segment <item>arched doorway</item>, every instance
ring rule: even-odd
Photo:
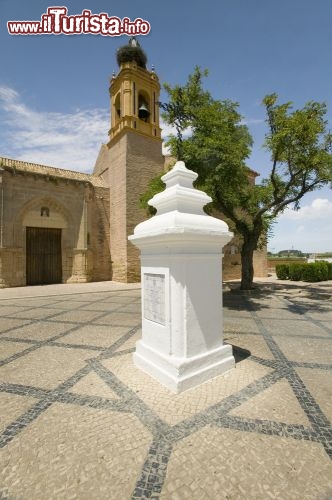
[[[25,229],[26,257],[26,285],[38,285],[63,283],[62,233],[68,225],[65,217],[59,205],[52,200],[48,199],[42,199],[34,202],[25,213],[23,217],[22,224]]]
[[[54,228],[32,227],[26,226],[26,285],[33,285],[54,284],[62,282],[62,261],[61,238],[61,228]]]

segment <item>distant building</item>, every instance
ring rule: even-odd
[[[159,100],[160,86],[157,74],[146,69],[139,45],[128,44],[119,58],[120,72],[112,77],[110,85],[111,111],[111,125],[108,144],[102,145],[92,175],[0,157],[0,287],[110,280],[125,282],[135,282],[140,280],[140,267],[138,250],[128,241],[128,235],[132,234],[136,225],[147,217],[145,211],[139,208],[139,196],[145,192],[150,179],[162,172],[169,160],[162,155],[161,130],[159,124]],[[241,239],[236,236],[224,250],[224,279],[240,278],[240,257]],[[255,252],[255,276],[267,276],[266,251]]]
[[[289,249],[287,250],[283,250],[278,252],[278,256],[281,257],[290,257],[288,256],[297,257],[302,257],[306,256],[299,250]]]

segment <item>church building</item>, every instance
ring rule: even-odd
[[[110,83],[111,121],[108,144],[102,145],[92,174],[88,174],[0,157],[0,287],[113,280],[123,282],[140,282],[140,266],[138,250],[128,240],[128,236],[133,233],[135,226],[147,217],[145,210],[139,207],[140,195],[146,191],[149,181],[165,170],[169,160],[162,155],[161,130],[159,124],[159,102],[160,84],[156,71],[147,69],[145,55],[134,38],[118,50],[119,73],[113,76]],[[236,237],[224,250],[224,279],[240,278],[240,239]],[[266,251],[258,251],[254,257],[255,276],[266,276]]]

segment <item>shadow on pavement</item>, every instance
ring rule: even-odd
[[[315,312],[328,313],[332,304],[332,281],[316,283],[308,283],[285,281],[280,283],[276,282],[255,282],[253,290],[245,291],[240,290],[240,285],[239,281],[231,281],[224,284],[223,301],[225,307],[235,310],[245,310],[258,311],[264,309],[268,309],[272,307],[266,299],[277,297],[282,300],[285,299],[284,303],[289,311],[295,314],[304,314],[308,312]]]

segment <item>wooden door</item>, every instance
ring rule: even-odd
[[[48,228],[26,227],[26,269],[27,285],[32,285],[53,284],[62,282],[62,269],[61,246],[61,229]]]

